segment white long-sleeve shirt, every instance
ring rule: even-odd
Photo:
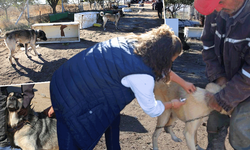
[[[131,89],[134,93],[137,100],[139,104],[145,113],[152,117],[156,117],[161,115],[164,112],[165,108],[164,104],[159,100],[156,100],[155,97],[153,90],[154,90],[154,86],[155,82],[153,77],[147,74],[132,74],[134,75],[129,75],[122,78],[121,83],[126,87],[131,88]]]

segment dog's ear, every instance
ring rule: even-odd
[[[41,30],[39,30],[39,36],[38,37],[43,40],[46,41],[47,41],[47,38],[45,32]]]
[[[8,95],[8,97],[10,97],[14,96],[15,93],[14,92],[10,92]]]
[[[42,32],[44,31],[38,30],[39,36],[37,37],[43,37],[43,33]]]

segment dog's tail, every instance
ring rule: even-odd
[[[9,33],[7,33],[3,36],[5,37],[0,37],[0,41],[4,40],[5,39],[9,36]]]
[[[5,35],[4,37],[0,37],[0,41],[4,41],[2,40],[6,39]]]
[[[104,12],[102,10],[100,13],[100,16],[104,16]]]

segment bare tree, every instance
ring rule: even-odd
[[[14,1],[13,6],[17,8],[20,12],[24,11],[24,8],[26,4],[27,0],[12,0]],[[36,3],[35,0],[29,0],[29,4],[32,5]]]
[[[58,3],[59,0],[47,0],[47,1],[52,8],[53,12],[54,15],[56,12],[56,7]]]
[[[9,20],[7,9],[14,4],[14,1],[12,0],[0,0],[0,8],[4,10],[5,11],[6,19]]]
[[[164,0],[166,8],[165,7],[166,11],[167,11],[171,14],[171,18],[176,18],[176,17],[175,13],[186,5],[189,5],[193,3],[193,0]]]

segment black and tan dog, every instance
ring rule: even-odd
[[[11,64],[13,64],[12,60],[12,56],[15,60],[14,54],[15,48],[16,50],[17,45],[23,44],[25,47],[25,53],[29,59],[30,57],[27,53],[27,47],[29,43],[30,45],[34,51],[36,56],[37,54],[38,56],[42,55],[40,54],[36,51],[36,41],[38,37],[40,39],[46,41],[47,39],[45,32],[41,30],[37,30],[29,29],[27,30],[17,30],[9,32],[6,33],[5,36],[0,38],[5,40],[5,43],[10,52],[9,53],[9,60]]]
[[[21,110],[22,106],[23,100],[22,94],[18,93],[11,92],[7,98],[7,106],[6,104],[8,116],[7,117],[7,122],[8,126],[7,130],[7,134],[10,140],[12,148],[13,147],[18,147],[22,149],[23,150],[39,150],[43,149],[50,150],[57,150],[59,149],[58,145],[57,134],[56,123],[56,119],[47,117],[45,114],[41,113],[36,113],[33,109],[29,109],[28,114],[25,116],[21,116],[17,113]]]
[[[112,14],[108,13],[104,14],[104,13],[102,10],[100,13],[100,16],[102,16],[103,22],[103,26],[104,30],[106,30],[105,26],[108,20],[115,23],[116,29],[118,29],[118,23],[120,19],[121,15],[120,12],[116,13],[117,14]]]

